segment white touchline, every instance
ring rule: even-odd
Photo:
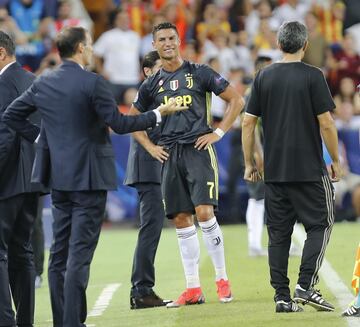
[[[335,270],[334,270],[329,262],[324,258],[322,265],[319,271],[319,273],[330,291],[331,291],[336,298],[339,304],[342,309],[346,309],[354,297]],[[300,224],[296,224],[294,228],[294,232],[293,234],[298,243],[303,246],[306,236],[305,232]],[[358,327],[359,322],[358,319],[360,318],[343,318],[348,324],[349,327]]]
[[[115,283],[113,284],[109,284],[105,287],[96,301],[95,305],[94,306],[88,316],[89,317],[101,316],[106,309],[109,305],[112,298],[114,294],[121,285],[120,283]]]

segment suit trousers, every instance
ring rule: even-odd
[[[36,274],[37,276],[41,276],[43,272],[44,264],[44,253],[45,249],[44,242],[44,235],[42,218],[44,197],[40,197],[39,202],[37,214],[34,224],[34,227],[32,237],[32,244],[34,256],[34,262]]]
[[[134,185],[137,190],[139,195],[140,211],[140,227],[137,244],[134,254],[131,281],[132,285],[131,296],[138,297],[147,295],[152,289],[155,283],[155,274],[154,261],[160,238],[165,216],[163,204],[160,184],[154,183],[138,183]]]
[[[275,301],[283,300],[288,301],[291,299],[289,287],[289,280],[287,276],[289,252],[294,224],[297,220],[303,224],[307,235],[303,250],[298,280],[297,282],[303,289],[312,289],[318,282],[318,272],[321,266],[332,229],[334,221],[334,194],[333,187],[328,176],[323,176],[321,181],[315,182],[269,183],[265,183],[265,209],[266,221],[269,238],[269,248],[268,246],[271,284],[275,290]]]
[[[35,273],[33,258],[33,253],[31,243],[31,237],[33,226],[37,211],[38,197],[38,193],[25,193],[0,201],[0,326],[11,326],[15,324],[28,327],[33,326],[35,289],[34,291]],[[16,309],[16,320],[14,317],[14,313],[12,309],[12,302],[11,295]]]
[[[86,290],[88,283],[90,266],[98,241],[105,210],[107,191],[62,191],[52,190],[52,199],[53,205],[52,209],[54,221],[53,224],[53,242],[50,251],[48,274],[49,285],[54,327],[84,327],[87,314]]]
[[[238,223],[241,219],[239,213],[239,205],[237,187],[238,181],[243,178],[244,170],[244,162],[242,149],[241,134],[241,129],[235,129],[231,131],[231,144],[230,156],[228,164],[228,174],[227,187],[228,203],[227,222],[234,223]]]

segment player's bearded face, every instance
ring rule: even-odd
[[[179,48],[180,42],[177,34],[175,30],[173,29],[164,29],[159,31],[158,31],[155,36],[153,43],[154,48],[158,51],[159,55],[161,58],[169,60],[174,58],[178,56],[179,52]]]

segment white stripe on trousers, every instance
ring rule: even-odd
[[[310,288],[312,288],[318,281],[318,272],[321,266],[324,256],[327,245],[328,244],[334,222],[334,203],[333,192],[331,182],[328,175],[322,177],[322,182],[324,187],[326,204],[327,208],[328,215],[327,217],[328,227],[325,228],[324,232],[324,236],[322,246],[319,255],[317,259],[314,273],[311,279]]]

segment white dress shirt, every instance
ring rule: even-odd
[[[5,66],[0,70],[0,75],[2,75],[6,70],[6,69],[14,63],[17,61],[12,61],[14,62],[11,62]]]

